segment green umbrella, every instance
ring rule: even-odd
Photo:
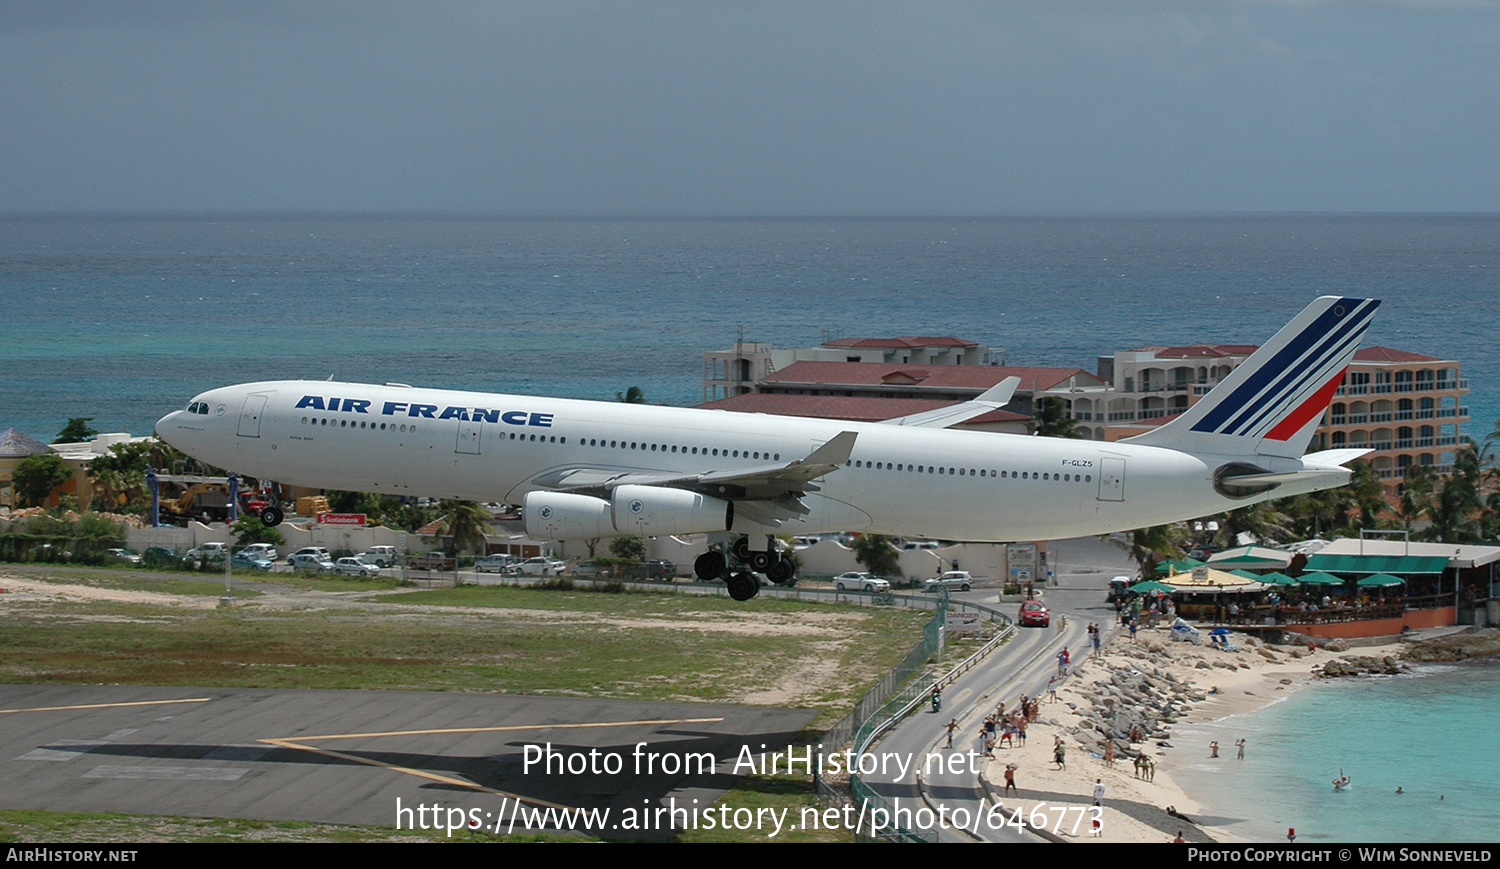
[[[1274,572],[1258,577],[1263,582],[1280,586],[1290,587],[1298,585],[1298,580],[1279,572]]]
[[[1169,593],[1176,591],[1175,587],[1158,581],[1151,580],[1138,583],[1129,587],[1128,591],[1135,593],[1142,594],[1150,593],[1159,591]]]
[[[1305,574],[1297,578],[1297,582],[1302,585],[1343,585],[1346,581],[1321,571],[1314,572]]]
[[[1359,587],[1386,587],[1400,585],[1404,585],[1406,581],[1388,574],[1374,574],[1359,580],[1356,584]]]
[[[1166,561],[1157,564],[1152,572],[1161,573],[1191,573],[1192,569],[1196,567],[1203,566],[1204,562],[1189,558],[1185,558],[1180,560]]]

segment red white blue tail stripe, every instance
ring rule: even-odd
[[[1331,296],[1318,298],[1186,413],[1158,429],[1131,441],[1213,453],[1262,454],[1293,458],[1301,456],[1321,415],[1326,410],[1379,304],[1379,300]]]

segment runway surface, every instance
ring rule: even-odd
[[[707,807],[737,780],[733,763],[745,746],[783,748],[814,715],[806,710],[680,703],[418,692],[159,688],[143,686],[0,685],[0,808],[248,818],[395,826],[398,807],[442,806],[425,819],[452,822],[448,809],[460,809],[491,830],[514,816],[518,797],[526,808],[609,808],[613,818],[666,803]],[[413,811],[402,816],[403,827],[419,822]],[[629,834],[633,838],[667,835],[659,831]]]

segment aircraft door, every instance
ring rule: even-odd
[[[463,454],[480,454],[483,419],[476,420],[459,420],[455,452]]]
[[[1100,468],[1098,499],[1104,501],[1124,501],[1123,487],[1125,472],[1125,459],[1112,457],[1102,457]]]
[[[260,422],[268,396],[264,394],[252,394],[247,396],[240,418],[237,434],[242,437],[258,438],[260,434]]]

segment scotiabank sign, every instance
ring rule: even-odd
[[[318,513],[316,517],[316,523],[326,525],[356,525],[363,526],[367,524],[367,515],[360,513]]]

